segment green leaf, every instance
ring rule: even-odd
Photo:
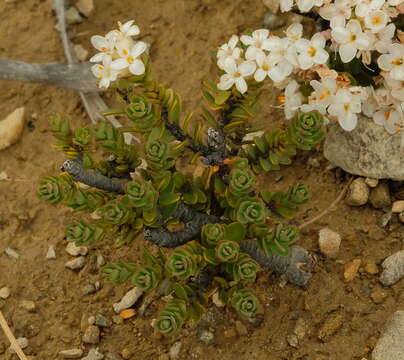
[[[171,192],[173,193],[170,193],[164,192],[160,194],[159,200],[159,204],[163,205],[161,206],[166,206],[171,205],[178,202],[180,199],[180,195],[177,193]]]
[[[217,120],[214,117],[210,112],[210,111],[203,106],[201,106],[202,114],[201,114],[204,119],[208,122],[211,127],[217,128],[218,124]]]
[[[224,234],[224,238],[228,240],[231,240],[236,242],[240,242],[244,240],[246,233],[246,227],[242,224],[239,222],[234,222],[226,226]]]
[[[173,291],[174,291],[176,296],[181,299],[184,300],[188,300],[188,295],[185,289],[182,285],[178,283],[174,283],[172,286]]]

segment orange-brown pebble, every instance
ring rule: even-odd
[[[121,310],[120,317],[123,319],[128,319],[134,317],[136,314],[136,310],[132,309],[126,309],[122,311]]]
[[[360,260],[362,259],[355,259],[345,264],[344,274],[344,278],[346,281],[350,281],[354,280],[357,275],[358,271],[362,261]]]

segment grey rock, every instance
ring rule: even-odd
[[[77,349],[73,349],[65,350],[60,351],[59,354],[62,358],[67,359],[76,359],[80,358],[83,354],[83,350],[78,348]]]
[[[350,184],[348,193],[345,200],[348,205],[353,206],[360,206],[364,205],[368,202],[370,191],[363,178],[357,178]]]
[[[55,249],[53,245],[50,245],[47,252],[46,257],[46,259],[50,260],[52,259],[56,259],[56,254]]]
[[[77,256],[81,255],[83,256],[87,255],[88,251],[88,248],[84,246],[78,246],[73,242],[69,242],[67,246],[66,247],[66,251],[69,255],[73,256]]]
[[[388,319],[384,332],[381,336],[372,353],[372,360],[402,360],[404,356],[404,311],[397,311]]]
[[[383,271],[380,277],[380,281],[383,285],[388,286],[392,285],[399,281],[404,275],[404,250],[401,250],[385,259],[382,264]]]
[[[202,330],[204,331],[201,331],[198,337],[200,341],[201,341],[206,344],[209,344],[213,342],[214,338],[214,334],[211,332],[207,330]]]
[[[100,340],[100,331],[98,327],[93,325],[90,325],[85,331],[82,339],[84,343],[91,344],[98,344]]]
[[[390,206],[391,204],[391,199],[388,184],[385,183],[381,183],[376,187],[370,190],[369,201],[371,203],[374,208],[379,209]]]
[[[298,339],[298,337],[294,334],[289,334],[286,339],[289,345],[295,348],[297,348],[299,344]]]
[[[0,289],[0,298],[2,299],[6,299],[10,296],[11,292],[9,288],[8,287],[4,287]]]
[[[82,358],[82,360],[102,360],[104,359],[104,355],[97,350],[99,349],[93,349],[95,348],[91,349],[90,350],[87,356]]]
[[[83,20],[78,11],[75,7],[71,6],[65,13],[65,16],[67,24],[69,25],[74,24],[81,23],[82,21]]]
[[[179,356],[179,355],[182,345],[183,344],[179,341],[175,343],[170,347],[169,352],[170,360],[176,360]]]
[[[79,257],[65,263],[65,267],[72,270],[78,270],[82,269],[85,265],[85,258],[82,256]]]
[[[304,339],[308,330],[308,325],[305,320],[304,318],[298,318],[296,322],[295,327],[293,331],[294,335],[296,335],[298,339],[299,340],[300,340]]]
[[[19,345],[21,349],[23,349],[27,348],[29,344],[28,339],[24,337],[21,337],[16,339],[17,344]],[[12,354],[14,354],[16,353],[13,347],[11,345],[9,348],[9,352]]]
[[[7,256],[16,260],[19,258],[19,255],[14,249],[7,247],[4,251]]]
[[[404,133],[400,132],[392,136],[383,127],[376,124],[370,119],[363,117],[359,119],[356,129],[350,132],[345,131],[337,124],[330,124],[324,146],[324,154],[327,159],[349,173],[376,179],[381,179],[388,178],[396,180],[404,180]]]
[[[123,298],[122,298],[120,302],[113,304],[113,309],[118,315],[121,311],[129,308],[136,303],[136,301],[140,298],[143,293],[143,290],[139,288],[135,287],[125,294]]]
[[[338,254],[341,242],[341,236],[336,232],[328,228],[324,228],[319,231],[319,246],[321,253],[330,258],[336,258]]]
[[[110,327],[112,323],[112,321],[105,316],[99,313],[98,312],[95,316],[95,320],[94,324],[99,327]]]
[[[216,306],[212,306],[208,308],[208,310],[202,315],[201,319],[201,323],[204,323],[210,326],[215,326],[223,322],[224,318],[223,312]]]
[[[385,213],[378,218],[377,220],[377,224],[381,227],[383,228],[387,226],[387,225],[390,221],[392,217],[392,212],[390,211],[386,213]]]
[[[92,284],[88,284],[84,286],[83,285],[82,292],[85,295],[93,294],[97,291],[94,285]]]
[[[22,300],[20,304],[22,308],[29,312],[35,312],[36,308],[36,303],[30,300]]]
[[[392,212],[395,213],[399,213],[404,212],[404,200],[397,200],[399,201],[395,201],[392,206]]]

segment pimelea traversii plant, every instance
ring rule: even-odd
[[[256,36],[265,36],[265,29],[241,38],[245,46],[235,37],[218,51],[218,65],[227,71],[217,86],[213,81],[204,83],[203,97],[206,103],[199,112],[183,115],[180,95],[159,84],[153,74],[145,43],[133,39],[140,29],[130,21],[104,36],[93,36],[92,43],[100,52],[91,59],[98,63],[92,67],[101,87],[113,87],[122,103],[121,109],[110,109],[105,113],[126,116],[131,125],[118,129],[106,122],[72,130],[68,122],[60,117],[51,121],[51,129],[57,140],[56,146],[65,152],[69,159],[62,166],[62,175],[43,178],[38,193],[45,201],[67,205],[77,212],[86,211],[92,214],[90,221],[81,219],[65,227],[66,239],[77,244],[91,244],[107,235],[115,237],[119,244],[129,243],[141,232],[145,240],[159,247],[155,253],[144,249],[141,264],[115,263],[104,267],[104,273],[115,283],[130,281],[139,288],[174,296],[161,312],[154,325],[158,331],[168,334],[180,329],[185,322],[199,320],[210,297],[216,296],[225,304],[232,306],[243,317],[255,317],[262,312],[262,307],[248,284],[255,280],[257,272],[266,267],[286,276],[291,283],[305,285],[311,275],[301,267],[312,263],[305,249],[290,245],[298,239],[299,229],[281,220],[292,218],[300,206],[308,201],[308,191],[304,185],[298,184],[283,192],[258,187],[256,173],[279,169],[281,165],[289,165],[297,151],[312,149],[323,137],[323,117],[317,112],[300,113],[292,118],[287,128],[264,132],[250,140],[245,137],[254,130],[248,122],[253,117],[263,80],[267,73],[273,76],[277,71],[266,67],[267,61],[256,42]],[[179,159],[185,159],[197,169],[192,174],[180,166]],[[139,143],[126,143],[124,133],[141,137]],[[253,55],[256,60],[239,61],[240,57]],[[174,248],[166,252],[160,248]],[[275,68],[282,69],[280,62]]]

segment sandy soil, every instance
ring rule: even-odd
[[[237,316],[231,311],[216,310],[212,319],[173,338],[159,340],[153,336],[150,324],[159,305],[154,303],[144,318],[138,316],[103,331],[99,346],[101,353],[120,352],[126,348],[133,354],[130,359],[143,360],[168,359],[168,351],[174,342],[182,341],[179,359],[207,359],[332,360],[359,360],[368,356],[379,336],[386,318],[395,310],[404,308],[404,282],[382,289],[376,275],[369,275],[363,269],[367,262],[379,264],[388,255],[403,248],[401,227],[395,222],[383,230],[376,225],[376,220],[382,213],[369,207],[351,208],[340,202],[337,208],[303,233],[301,244],[317,254],[318,262],[313,279],[307,289],[296,288],[267,273],[261,273],[256,285],[257,292],[265,307],[265,320],[258,329],[246,324],[248,335],[235,335]],[[0,288],[7,285],[11,290],[11,297],[0,302],[0,306],[17,337],[29,337],[29,347],[24,351],[35,360],[56,359],[59,350],[84,346],[81,339],[88,317],[98,312],[113,316],[112,305],[128,290],[128,286],[114,287],[104,282],[102,289],[93,295],[82,295],[83,286],[101,279],[95,264],[96,254],[103,254],[107,261],[128,260],[135,262],[140,241],[129,248],[113,248],[104,242],[91,249],[85,268],[77,274],[64,268],[64,263],[70,259],[64,249],[66,245],[62,230],[72,217],[70,211],[63,208],[53,208],[40,202],[34,193],[40,177],[56,172],[64,157],[51,147],[53,140],[47,129],[47,119],[62,113],[75,124],[86,124],[88,120],[76,92],[43,85],[0,82],[0,114],[6,115],[18,107],[25,106],[27,126],[19,143],[0,153],[0,172],[5,170],[10,180],[0,181]],[[211,70],[211,58],[216,46],[222,43],[232,34],[248,28],[261,28],[265,9],[260,0],[136,0],[128,1],[96,0],[96,13],[73,28],[74,40],[90,50],[89,39],[92,34],[103,34],[114,26],[116,21],[134,18],[141,27],[144,40],[152,44],[151,54],[157,74],[164,83],[186,96],[185,103],[190,107],[199,101],[200,82]],[[17,0],[13,2],[0,1],[0,57],[33,62],[64,61],[50,0]],[[300,220],[313,217],[337,196],[342,186],[334,173],[325,170],[327,163],[317,154],[304,154],[291,167],[267,176],[266,186],[279,186],[275,179],[281,174],[283,178],[282,186],[299,182],[309,184],[314,199],[299,215]],[[317,239],[318,229],[327,226],[341,234],[343,241],[337,261],[323,258],[318,251]],[[268,92],[257,121],[276,124],[279,112],[268,106],[275,94]],[[351,282],[345,282],[343,276],[344,263],[357,258],[363,260],[358,276]],[[301,338],[296,348],[288,345],[287,338],[299,323]],[[213,342],[205,345],[197,337],[202,328],[215,333]],[[3,351],[8,345],[5,337],[0,333],[0,359],[17,359]],[[30,314],[21,307],[21,300],[34,300],[37,310]],[[21,255],[18,260],[9,259],[2,251],[7,247],[13,247]],[[56,245],[57,260],[45,260],[48,245]],[[308,156],[317,156],[321,161],[320,168],[308,167]],[[375,302],[371,295],[382,291],[385,296]]]

